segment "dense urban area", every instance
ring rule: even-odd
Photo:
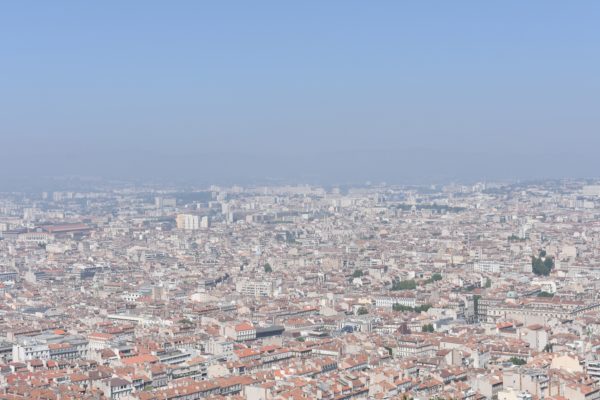
[[[527,183],[480,183],[472,185],[398,186],[367,184],[353,187],[283,186],[211,187],[168,190],[146,185],[0,194],[0,399],[133,399],[150,400],[233,399],[256,400],[281,399],[485,399],[518,400],[547,399],[600,400],[600,186],[590,181],[542,181]]]

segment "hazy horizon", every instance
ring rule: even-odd
[[[205,183],[249,183],[269,180],[326,183],[386,182],[407,184],[469,180],[499,180],[600,177],[600,158],[596,155],[600,140],[600,3],[591,1],[471,2],[270,2],[200,2],[110,1],[95,3],[22,1],[0,4],[0,155],[2,162],[0,185],[43,180],[53,176],[84,175],[130,180],[168,180]]]

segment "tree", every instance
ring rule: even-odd
[[[429,279],[425,280],[425,284],[431,283],[442,280],[442,275],[439,273],[434,273]]]
[[[394,304],[392,308],[394,311],[407,312],[415,312],[419,313],[423,312],[427,312],[430,307],[431,309],[431,304],[426,304],[419,306],[415,307],[405,306],[398,303]]]
[[[522,238],[513,234],[512,235],[508,237],[508,241],[511,242],[523,242],[527,240],[524,238]]]
[[[271,265],[269,263],[265,263],[264,265],[264,269],[265,273],[271,273],[273,271]]]
[[[427,324],[422,326],[422,332],[427,332],[431,333],[435,331],[433,324]]]
[[[491,286],[491,280],[488,276],[488,278],[486,278],[485,286],[483,287],[487,288],[490,288]]]
[[[354,271],[352,277],[355,278],[362,277],[363,275],[363,271],[358,269]]]
[[[413,280],[409,280],[405,281],[395,280],[392,285],[392,286],[391,290],[395,291],[408,290],[412,290],[416,289],[416,282]]]
[[[540,291],[537,296],[540,297],[546,297],[550,298],[554,296],[554,294],[544,291]]]
[[[285,233],[285,238],[286,242],[292,244],[290,243],[295,243],[295,238],[294,234],[291,233],[287,231]]]
[[[368,310],[364,307],[360,307],[357,312],[357,315],[363,315],[368,314]]]
[[[542,275],[546,276],[550,274],[555,265],[554,258],[550,256],[547,256],[545,251],[541,250],[538,257],[532,256],[532,270],[534,274],[538,275]]]
[[[518,357],[512,356],[509,360],[513,365],[517,365],[518,366],[526,364],[526,360],[523,359]]]

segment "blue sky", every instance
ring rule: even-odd
[[[202,182],[236,181],[245,182],[270,178],[330,182],[361,182],[365,180],[409,183],[454,180],[598,176],[600,133],[600,2],[594,1],[360,1],[169,1],[113,1],[91,2],[61,1],[17,1],[0,3],[0,158],[21,168],[1,171],[0,177],[73,174],[136,178],[187,179]]]

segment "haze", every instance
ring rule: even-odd
[[[600,3],[596,1],[543,1],[453,2],[355,1],[239,2],[165,1],[41,2],[13,1],[0,4],[0,156],[3,162],[0,176],[4,182],[61,175],[90,175],[108,178],[182,180],[201,182],[251,182],[271,179],[325,183],[379,181],[406,183],[453,180],[597,177],[600,164],[597,149],[600,143]]]

